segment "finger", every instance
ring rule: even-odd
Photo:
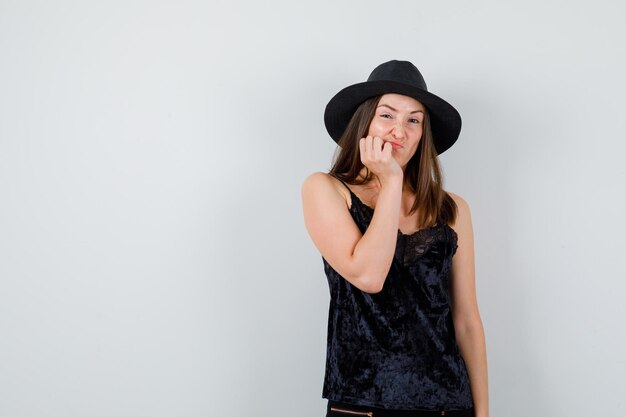
[[[368,156],[371,155],[372,149],[372,138],[371,136],[367,136],[365,139],[365,151]]]
[[[392,152],[392,144],[389,142],[385,142],[383,145],[383,154],[390,156]]]
[[[375,135],[374,140],[373,148],[376,154],[380,154],[382,152],[384,143],[383,144],[383,140],[380,137],[376,136]]]
[[[359,147],[360,155],[362,160],[366,153],[366,147],[365,149],[366,144],[366,140],[365,138],[361,138],[359,141]]]

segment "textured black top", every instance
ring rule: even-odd
[[[450,306],[449,273],[453,256],[457,248],[457,234],[448,224],[437,224],[406,236],[399,229],[394,259],[381,291],[374,294],[363,292],[341,276],[322,258],[331,296],[329,306],[326,365],[322,397],[340,402],[392,409],[419,409],[423,410],[456,409],[470,409],[473,405],[467,369],[456,342]],[[365,233],[375,210],[361,202],[348,186],[344,183],[350,192],[352,203],[349,211],[361,231]]]

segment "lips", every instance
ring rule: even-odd
[[[393,148],[396,149],[403,148],[401,147],[403,146],[398,143],[391,141],[387,141],[390,143],[391,143]]]

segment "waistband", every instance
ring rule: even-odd
[[[447,409],[443,407],[437,410],[405,410],[387,409],[369,406],[356,405],[332,400],[328,400],[326,417],[433,417],[437,416],[458,417],[474,417],[474,408],[463,410]]]

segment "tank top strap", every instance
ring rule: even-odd
[[[347,188],[350,195],[350,201],[349,206],[348,206],[350,210],[355,209],[359,211],[364,210],[370,211],[368,206],[364,205],[359,198],[345,182],[339,178],[333,175],[332,176],[338,180]]]
[[[338,180],[347,188],[350,193],[351,194],[352,194],[352,190],[348,187],[346,183],[339,178],[334,175],[331,175]]]

